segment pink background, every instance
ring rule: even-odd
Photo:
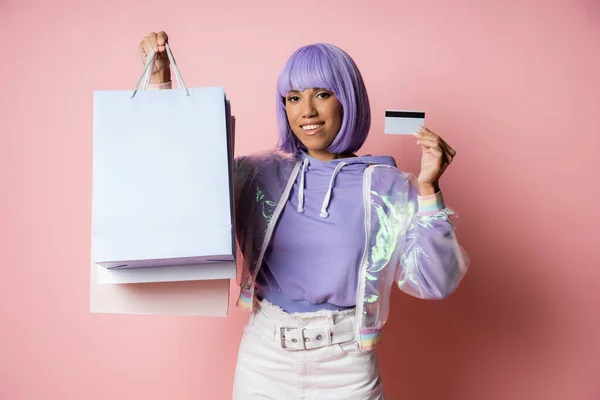
[[[596,0],[534,1],[314,1],[237,1],[153,2],[108,0],[99,2],[3,0],[0,4],[0,181],[2,185],[0,196],[0,399],[230,399],[237,347],[246,315],[233,308],[228,318],[97,315],[88,312],[93,89],[131,89],[142,71],[136,45],[150,30],[166,30],[188,85],[225,85],[237,119],[237,154],[271,147],[275,142],[274,82],[286,58],[300,45],[322,40],[345,48],[360,66],[370,92],[374,117],[372,133],[362,152],[394,155],[403,169],[417,172],[419,153],[411,138],[383,135],[384,108],[426,109],[428,126],[457,148],[458,157],[441,182],[448,203],[461,214],[460,241],[471,255],[473,267],[456,294],[444,302],[419,301],[394,290],[392,313],[380,352],[385,391],[389,399],[493,400],[498,399],[600,399],[599,313],[600,227],[598,161],[599,139],[600,4]]]

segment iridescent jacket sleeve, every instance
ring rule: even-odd
[[[416,178],[410,174],[408,188],[407,205],[406,209],[409,214],[402,245],[402,254],[396,272],[396,281],[400,289],[413,296],[425,299],[442,299],[450,295],[456,288],[468,270],[469,264],[468,256],[458,243],[455,233],[458,217],[451,209],[445,206],[441,192],[431,196],[422,197],[418,195]]]
[[[253,198],[255,189],[255,170],[248,165],[248,159],[245,155],[235,158],[234,167],[234,207],[236,240],[238,252],[236,259],[237,263],[237,282],[241,285],[247,278],[249,272],[251,260],[245,257],[245,254],[252,253],[248,250],[253,246],[254,235],[252,235],[251,216],[254,211],[254,202],[246,200]]]

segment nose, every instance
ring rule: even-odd
[[[314,105],[312,98],[308,98],[303,102],[302,106],[303,106],[302,110],[302,114],[303,118],[313,118],[317,115],[317,111]]]

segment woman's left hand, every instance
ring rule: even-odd
[[[423,195],[433,194],[439,191],[439,179],[455,157],[456,151],[449,146],[442,138],[423,126],[413,135],[418,139],[416,143],[422,147],[421,169],[418,177],[418,181],[420,188],[420,194]]]

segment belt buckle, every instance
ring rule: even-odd
[[[288,327],[282,326],[284,327],[280,327],[280,345],[282,349],[288,348],[287,347],[285,344],[286,339],[285,335],[285,331],[286,332],[298,329],[297,327]]]
[[[281,348],[285,349],[289,348],[285,345],[286,339],[285,333],[291,331],[296,331],[300,330],[300,338],[295,338],[291,340],[295,344],[294,340],[298,341],[298,340],[302,342],[302,348],[306,350],[306,346],[304,333],[306,329],[307,328],[291,327],[285,327],[285,326],[279,328],[280,332],[280,342]],[[299,350],[301,349],[295,348],[291,349],[294,350]]]

